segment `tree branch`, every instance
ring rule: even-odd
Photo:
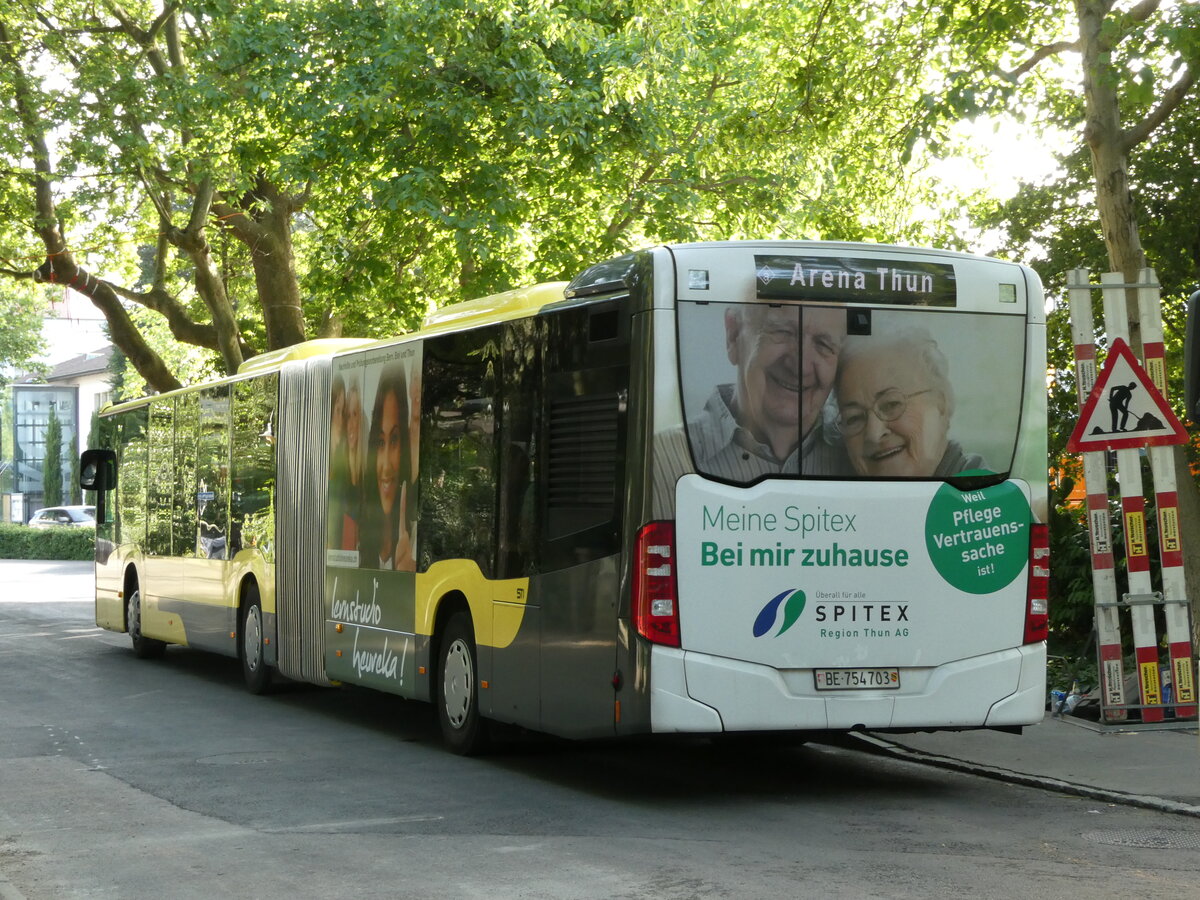
[[[1116,17],[1116,26],[1112,31],[1110,36],[1100,35],[1098,41],[1099,48],[1104,52],[1109,52],[1124,39],[1132,25],[1145,21],[1149,16],[1159,8],[1161,0],[1145,0],[1127,12],[1117,12]]]
[[[170,222],[170,211],[169,206],[165,200],[159,196],[151,182],[146,176],[143,168],[138,165],[138,175],[141,182],[147,193],[148,197],[158,213],[161,221],[165,226],[169,226]]]
[[[1042,60],[1066,51],[1078,51],[1080,46],[1078,41],[1059,41],[1050,44],[1041,46],[1035,51],[1023,62],[1011,71],[1000,71],[999,73],[1002,78],[1010,82],[1015,82],[1038,65]]]
[[[1179,79],[1166,92],[1157,107],[1150,112],[1146,117],[1123,132],[1121,139],[1125,152],[1128,152],[1150,136],[1157,128],[1163,124],[1186,97],[1196,80],[1196,69],[1188,63]]]
[[[187,227],[187,231],[192,234],[199,234],[205,227],[213,202],[215,191],[211,175],[205,175],[196,189],[192,208]]]

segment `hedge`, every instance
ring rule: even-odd
[[[71,527],[31,528],[24,525],[0,523],[0,559],[79,560],[94,560],[95,527]]]

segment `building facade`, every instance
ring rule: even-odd
[[[86,442],[93,414],[109,399],[110,377],[108,366],[113,348],[107,347],[57,363],[45,379],[19,378],[7,388],[0,414],[0,520],[7,522],[27,522],[34,510],[44,505],[43,469],[47,451],[46,436],[52,414],[58,417],[61,428],[61,455],[63,466],[63,503],[80,501],[74,479],[81,442]]]

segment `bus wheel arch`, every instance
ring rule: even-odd
[[[126,569],[123,586],[125,630],[129,634],[134,655],[140,659],[160,658],[164,653],[166,648],[165,642],[144,636],[141,629],[142,611],[140,581],[135,567],[131,565]]]
[[[239,594],[238,627],[238,656],[247,690],[254,694],[264,694],[270,690],[272,678],[271,667],[266,663],[265,642],[266,638],[260,591],[256,578],[248,577],[243,583]]]
[[[435,624],[433,700],[444,743],[452,752],[462,755],[473,755],[482,751],[487,743],[487,724],[478,710],[480,682],[478,657],[473,620],[465,597],[456,592],[444,598],[439,607]]]

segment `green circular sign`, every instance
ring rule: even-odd
[[[943,578],[953,587],[972,594],[988,594],[1006,587],[1021,573],[1028,561],[1031,511],[1024,494],[1016,484],[1007,482],[988,488],[971,491],[961,491],[949,484],[941,486],[931,501],[926,520],[926,542],[931,561]]]

